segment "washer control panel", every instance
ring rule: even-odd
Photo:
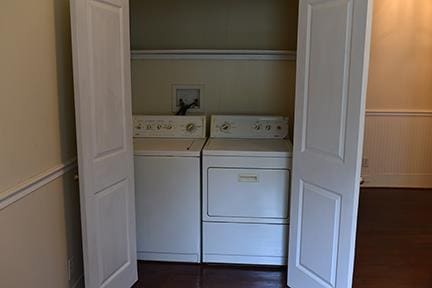
[[[273,139],[282,139],[288,136],[289,123],[287,117],[277,116],[242,116],[220,115],[213,115],[211,119],[210,137],[217,138],[228,138]]]
[[[169,115],[165,116],[141,115],[133,115],[134,137],[161,138],[205,138],[206,134],[206,116],[177,116]]]

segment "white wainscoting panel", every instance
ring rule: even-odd
[[[432,187],[432,111],[424,111],[412,110],[408,111],[368,110],[366,116],[365,136],[362,175],[365,180],[363,186],[368,187]]]

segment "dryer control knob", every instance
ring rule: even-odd
[[[230,130],[231,126],[229,123],[224,123],[220,126],[220,130],[223,132],[228,132]]]
[[[186,131],[189,132],[193,132],[196,128],[195,124],[194,123],[190,123],[186,125]]]

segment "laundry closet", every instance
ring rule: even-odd
[[[285,265],[287,260],[288,207],[292,146],[290,141],[281,139],[291,137],[295,88],[295,54],[297,30],[298,1],[181,1],[130,1],[131,51],[132,107],[134,115],[151,115],[141,121],[135,116],[134,128],[139,128],[135,135],[135,181],[138,259],[144,260],[216,263]],[[218,135],[222,138],[241,138],[231,126],[244,125],[238,132],[258,131],[254,127],[262,129],[261,133],[247,135],[244,140],[219,140],[218,146],[237,151],[222,158],[202,156],[203,163],[208,163],[211,158],[215,163],[189,166],[186,157],[180,158],[181,151],[166,153],[156,152],[164,145],[173,145],[163,134],[169,116],[155,124],[153,115],[171,115],[180,111],[179,102],[191,105],[195,96],[198,102],[187,110],[187,115],[204,115],[208,121],[202,129],[199,122],[194,124],[206,136],[215,136],[223,125],[226,130]],[[230,117],[215,124],[214,114],[231,115],[257,115],[248,120]],[[255,139],[255,149],[249,138],[264,137],[281,138],[278,143],[273,140]],[[155,160],[155,152],[159,157],[168,156],[165,167],[159,168],[163,162]],[[141,148],[150,141],[156,141],[155,148],[149,147],[147,153]],[[282,147],[285,153],[278,163],[273,158]],[[282,116],[285,120],[273,119],[273,132],[268,116]],[[225,167],[233,156],[247,161],[237,161]],[[279,133],[275,130],[277,125],[288,126]],[[257,155],[250,155],[257,149],[267,151]],[[266,121],[266,127],[260,127],[259,121]],[[144,138],[138,138],[145,129]],[[167,181],[173,181],[172,186],[167,185]],[[223,189],[220,182],[227,182]],[[189,121],[194,126],[193,116]]]
[[[352,280],[366,86],[370,30],[371,3],[366,0],[278,0],[219,1],[130,0],[76,0],[71,7],[78,150],[86,285],[90,287],[130,287],[136,280],[136,260],[265,265],[288,265],[289,287],[348,287]]]

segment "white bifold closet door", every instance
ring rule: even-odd
[[[129,30],[129,7],[128,0],[71,0],[71,14],[76,116],[79,170],[85,277],[86,288],[102,287],[107,288],[131,287],[137,279],[135,220],[135,206],[133,162],[131,99]]]
[[[300,0],[295,121],[294,146],[291,199],[288,277],[288,286],[292,288],[347,288],[352,286],[356,233],[365,107],[365,99],[368,70],[372,0]]]

